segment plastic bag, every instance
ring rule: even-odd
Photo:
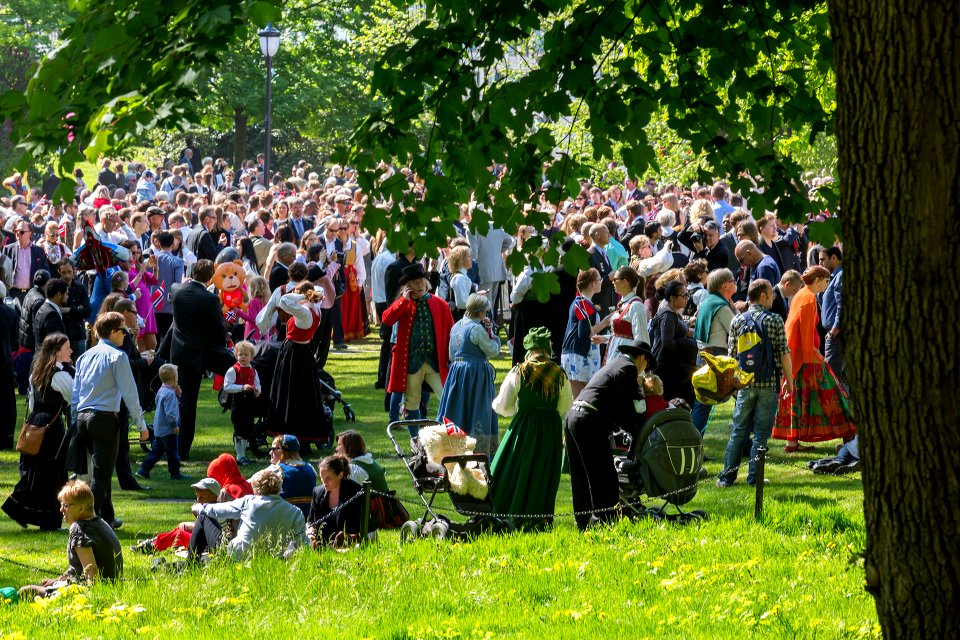
[[[726,356],[716,356],[703,351],[699,353],[705,364],[693,374],[692,381],[697,399],[700,403],[711,405],[725,402],[736,391],[745,387],[753,380],[754,375],[743,371],[738,366],[736,359]]]

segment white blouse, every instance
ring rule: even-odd
[[[74,383],[73,377],[67,372],[62,369],[62,365],[57,363],[57,371],[52,375],[50,386],[61,395],[68,404],[71,400]],[[32,411],[34,406],[34,390],[31,383],[29,390],[28,405],[30,411]]]
[[[518,412],[518,395],[521,384],[518,370],[515,366],[504,378],[497,396],[492,403],[492,407],[496,413],[504,417],[513,417]],[[557,402],[556,412],[563,418],[570,409],[573,402],[572,390],[568,379],[564,376]]]

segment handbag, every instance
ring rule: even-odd
[[[16,444],[16,451],[24,455],[34,456],[38,454],[48,427],[54,423],[59,417],[60,409],[59,409],[52,420],[46,425],[42,426],[30,424],[25,417],[23,425]]]

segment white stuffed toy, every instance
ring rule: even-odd
[[[449,423],[445,425],[433,425],[420,429],[419,439],[430,462],[440,464],[444,457],[472,454],[477,441],[455,425]],[[482,469],[474,462],[470,462],[465,468],[458,464],[450,463],[446,465],[451,491],[461,495],[469,495],[479,500],[485,499],[489,491]]]

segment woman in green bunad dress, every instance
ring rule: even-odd
[[[525,359],[507,374],[492,405],[497,414],[512,419],[491,465],[492,486],[491,495],[496,512],[519,516],[514,521],[519,529],[544,529],[552,523],[561,470],[563,418],[573,403],[571,387],[563,369],[551,361],[551,336],[548,328],[536,327],[527,333],[523,341],[527,353]]]

